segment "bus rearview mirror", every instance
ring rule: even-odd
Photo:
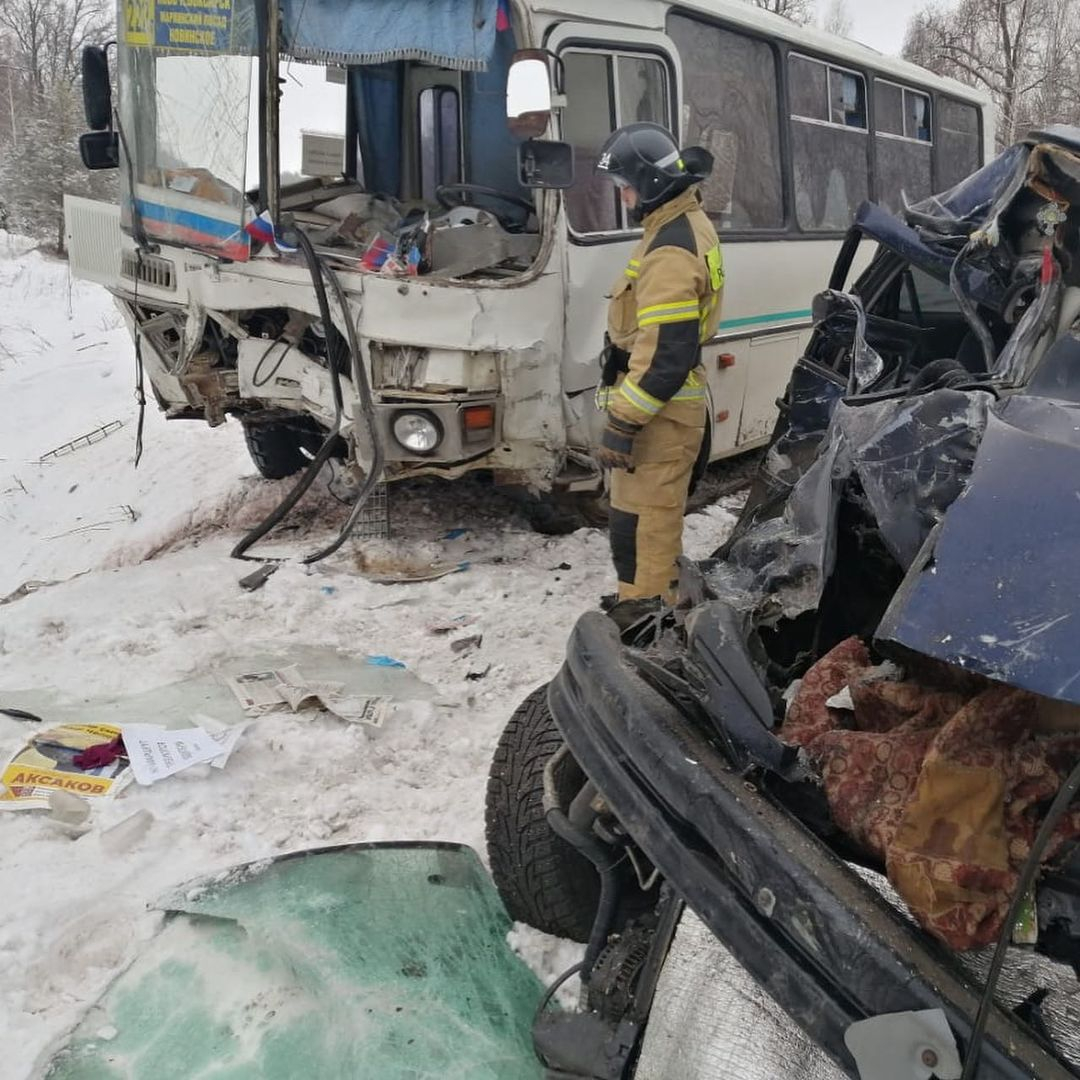
[[[571,187],[574,181],[574,159],[572,146],[564,142],[529,139],[518,147],[519,180],[522,186],[532,189],[552,189],[559,190]]]
[[[533,138],[543,135],[547,128],[552,110],[552,91],[547,54],[540,50],[520,50],[515,55],[507,73],[506,109],[509,128],[514,135],[521,138]]]
[[[95,131],[81,135],[79,139],[80,156],[85,168],[92,171],[116,168],[119,166],[119,140],[117,131]]]
[[[112,115],[110,78],[106,47],[93,45],[84,46],[82,54],[82,84],[85,115],[88,127],[95,132],[104,131],[110,128]]]

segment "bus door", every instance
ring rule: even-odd
[[[574,148],[575,184],[564,192],[565,223],[566,329],[563,369],[563,389],[571,398],[598,384],[598,356],[603,345],[610,291],[624,270],[641,232],[628,218],[612,182],[594,172],[600,148],[611,132],[625,124],[641,121],[658,122],[678,133],[680,67],[674,46],[666,35],[632,28],[563,23],[551,35],[546,46],[559,55],[564,68],[566,104],[561,113],[561,138]]]

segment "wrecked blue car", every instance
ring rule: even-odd
[[[488,792],[488,844],[495,881],[513,917],[586,943],[580,1009],[539,1015],[533,1040],[552,1077],[762,1076],[1057,1078],[1080,1076],[1080,1045],[1074,1013],[1080,960],[1080,822],[1071,806],[1080,776],[1080,129],[1037,131],[952,189],[893,216],[871,204],[861,207],[825,291],[814,300],[815,333],[792,375],[771,442],[736,527],[711,560],[684,563],[677,609],[636,602],[583,616],[572,632],[561,672],[523,704],[507,726],[492,767]],[[849,286],[856,259],[874,242],[875,254]]]

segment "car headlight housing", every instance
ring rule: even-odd
[[[442,441],[443,433],[440,425],[435,416],[427,412],[413,411],[401,411],[394,416],[391,428],[394,437],[401,447],[413,454],[426,455],[434,452]]]

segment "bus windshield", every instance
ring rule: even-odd
[[[124,225],[157,239],[183,243],[234,258],[247,258],[248,242],[244,233],[246,172],[252,57],[257,40],[253,0],[228,0],[227,6],[208,0],[203,11],[188,3],[173,10],[166,5],[150,6],[149,23],[141,23],[138,10],[128,12],[119,52],[119,114],[125,167],[122,171]]]

